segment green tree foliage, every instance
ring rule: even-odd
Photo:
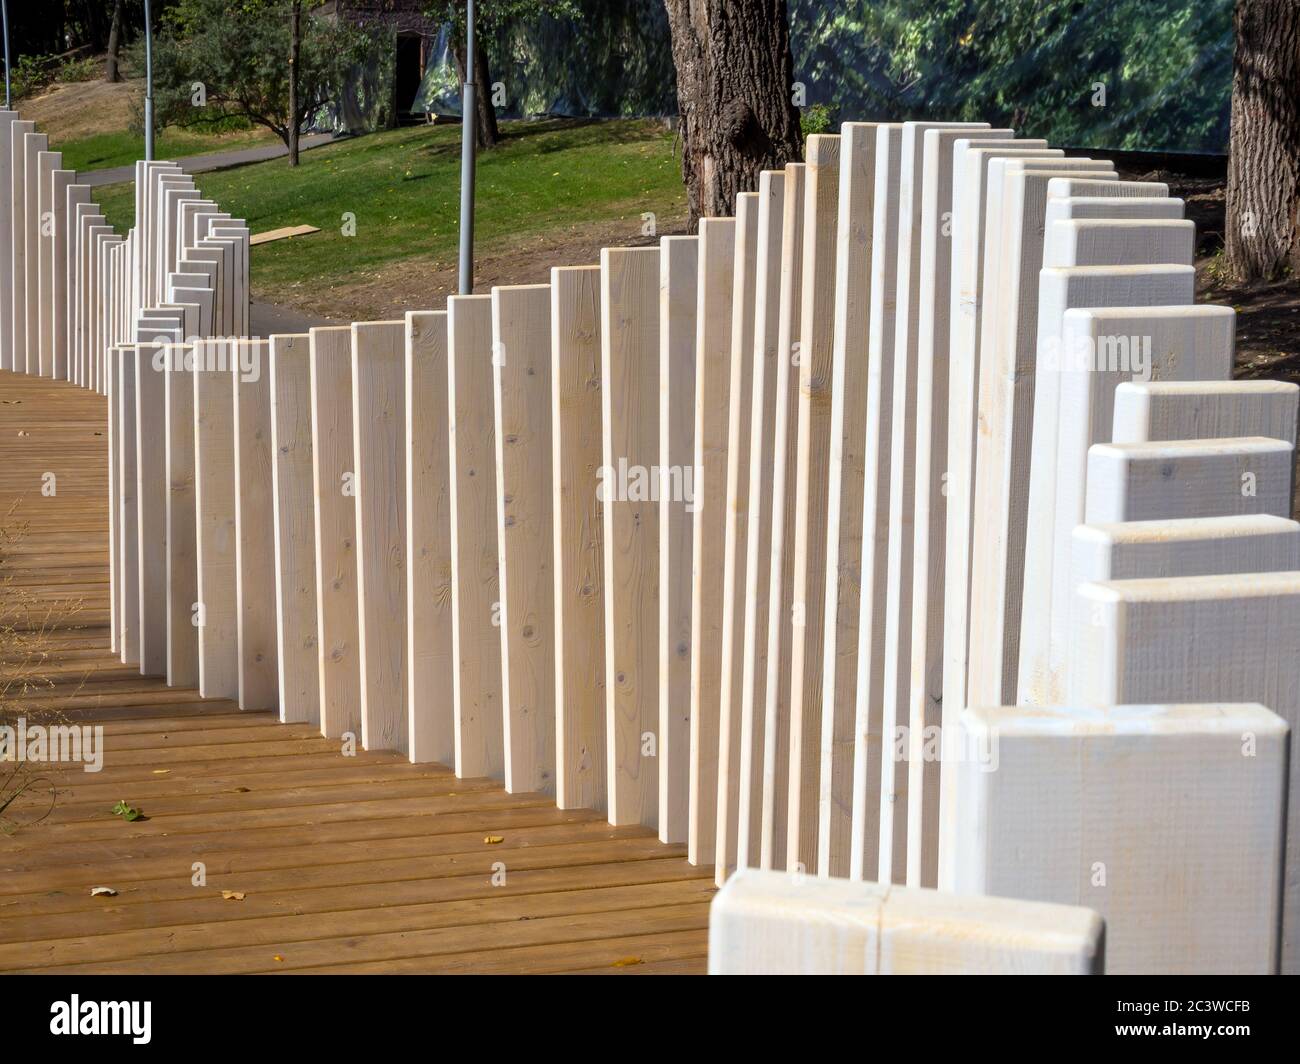
[[[160,25],[153,47],[155,112],[160,125],[206,127],[228,122],[232,115],[273,130],[288,146],[291,124],[301,131],[309,117],[341,94],[349,69],[373,57],[377,43],[370,35],[353,27],[303,14],[298,114],[289,115],[289,70],[290,0],[179,0]]]
[[[839,114],[882,120],[987,120],[1065,145],[1222,152],[1227,142],[1232,60],[1232,0],[848,0],[830,6],[818,0],[789,0],[798,79],[806,83],[810,100],[832,103]]]

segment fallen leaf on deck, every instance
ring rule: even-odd
[[[638,965],[645,963],[643,959],[639,957],[626,957],[615,961],[612,966],[615,967],[626,967]]]
[[[93,886],[90,891],[91,897],[102,896],[117,896],[118,892],[116,889],[105,886]]]
[[[484,838],[484,843],[491,845],[498,844],[504,841],[504,836],[489,835]]]
[[[129,822],[133,822],[142,818],[142,811],[138,808],[132,807],[123,800],[119,800],[111,810],[113,814],[120,816],[125,820]]]
[[[245,892],[226,890],[222,890],[221,893],[224,900],[232,900],[241,901],[245,899]]]

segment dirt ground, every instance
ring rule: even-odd
[[[138,79],[111,84],[100,80],[53,84],[39,95],[22,101],[20,107],[24,119],[34,121],[41,131],[48,135],[52,145],[104,133],[126,130],[131,122],[133,101],[139,98],[142,91]]]

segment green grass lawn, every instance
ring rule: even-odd
[[[56,145],[63,155],[62,166],[83,172],[131,165],[144,155],[143,137],[124,131],[97,135]],[[206,153],[233,150],[279,141],[271,131],[259,128],[214,136],[169,128],[162,131],[155,140],[155,158],[178,159]]]
[[[460,127],[420,126],[379,133],[322,147],[304,154],[297,170],[280,159],[197,176],[201,190],[234,216],[244,218],[255,233],[285,226],[307,224],[322,228],[319,234],[259,246],[252,256],[252,283],[270,289],[306,280],[336,284],[397,260],[454,256],[458,236]],[[653,211],[661,221],[685,214],[685,195],[671,135],[657,121],[547,121],[502,123],[503,143],[478,157],[476,241],[483,248],[508,246],[508,241],[563,226],[620,218]],[[133,194],[130,184],[97,189],[97,200],[121,232],[132,224]],[[355,216],[355,237],[342,235],[347,213]]]

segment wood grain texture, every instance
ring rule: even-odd
[[[751,398],[749,419],[748,466],[740,472],[748,481],[748,517],[743,554],[745,588],[740,638],[741,684],[738,701],[740,742],[736,861],[737,868],[758,866],[762,855],[765,745],[766,737],[762,709],[766,701],[767,626],[771,586],[772,497],[770,493],[775,461],[775,420],[778,362],[785,361],[780,342],[781,296],[786,177],[783,171],[762,171],[759,176],[753,344]]]
[[[743,653],[738,643],[743,634],[745,594],[744,547],[749,519],[749,456],[755,326],[759,193],[740,193],[737,198],[729,363],[726,476],[724,489],[725,517],[719,700],[719,726],[715,842],[715,873],[718,886],[737,865],[738,833],[751,830],[748,823],[742,828],[738,818],[741,782],[741,698],[743,682]],[[757,846],[758,836],[755,830],[752,841]]]
[[[961,716],[962,748],[986,753],[996,748],[996,772],[976,757],[963,758],[955,769],[961,812],[954,861],[958,892],[1087,906],[1105,919],[1107,974],[1269,973],[1276,970],[1286,766],[1286,723],[1260,705],[1169,705],[1121,705],[1098,709],[971,709]],[[1024,860],[1027,845],[1042,859]],[[1242,756],[1248,735],[1252,756]]]
[[[969,132],[959,128],[926,129],[923,135],[916,357],[914,479],[910,654],[907,715],[909,731],[908,760],[907,881],[915,885],[936,886],[941,764],[924,754],[925,742],[942,730],[946,551],[948,430],[952,276],[953,144]],[[1011,129],[987,129],[971,144],[986,146],[1013,138]]]
[[[270,422],[273,463],[273,516],[275,551],[276,635],[279,716],[283,722],[320,724],[320,683],[316,573],[310,363],[310,339],[308,334],[271,336],[269,343]]]
[[[1260,436],[1229,439],[1206,439],[1094,445],[1089,449],[1085,517],[1089,523],[1270,513],[1283,518],[1291,513],[1294,473],[1294,447],[1285,441]]]
[[[619,490],[620,470],[651,469],[659,453],[658,427],[659,337],[658,288],[661,255],[658,248],[605,249],[601,253],[601,307],[603,446],[605,649],[608,818],[611,824],[658,827],[658,768],[646,755],[648,737],[654,737],[658,726],[658,525],[648,490]]]
[[[879,858],[883,760],[882,709],[884,683],[891,462],[895,299],[897,278],[899,221],[898,198],[902,128],[900,124],[881,124],[876,132],[868,335],[862,502],[862,538],[854,726],[853,779],[849,876],[857,880],[876,874]]]
[[[409,746],[406,671],[405,321],[387,321],[352,325],[352,409],[354,468],[356,474],[358,646],[362,743],[365,749],[393,749],[406,754]]]
[[[659,501],[659,794],[659,838],[667,843],[686,842],[689,834],[690,804],[692,684],[693,535],[695,502],[661,491]],[[672,482],[685,487],[684,476],[690,472],[692,493],[697,491],[695,459],[699,236],[671,236],[661,239],[659,306],[659,465],[661,481],[666,470]]]
[[[716,848],[718,769],[720,755],[721,671],[726,512],[725,500],[729,441],[727,420],[722,412],[729,409],[730,353],[735,277],[736,219],[707,217],[700,222],[696,331],[696,368],[694,404],[694,467],[697,504],[692,513],[692,560],[691,701],[688,859],[695,864],[706,864],[714,859]]]
[[[497,544],[497,495],[494,436],[491,295],[454,297],[448,300],[448,390],[450,438],[452,566],[454,620],[453,625],[455,724],[455,765],[458,776],[504,777],[504,756],[500,621],[499,560]]]
[[[443,312],[409,312],[406,316],[406,374],[405,385],[407,557],[407,687],[410,761],[455,764],[454,701],[448,678],[455,672],[452,638],[453,602],[451,556],[447,313]]]
[[[199,675],[199,630],[194,611],[199,601],[196,529],[196,488],[193,347],[175,345],[164,348],[166,504],[167,686],[196,687]]]
[[[204,697],[236,699],[239,693],[239,650],[237,638],[237,603],[235,439],[233,374],[229,364],[234,341],[202,340],[194,344],[193,407],[195,422],[195,478],[197,577],[199,613],[199,693]]]
[[[918,809],[925,792],[911,794],[912,774],[922,783],[923,771],[911,769],[911,746],[919,741],[915,736],[908,742],[909,712],[911,701],[911,651],[917,421],[917,395],[923,231],[923,208],[927,178],[924,139],[927,130],[948,128],[983,137],[988,123],[940,123],[904,122],[899,150],[898,224],[893,353],[892,394],[881,398],[891,404],[888,509],[889,531],[885,584],[885,618],[882,705],[882,734],[892,765],[882,767],[882,797],[878,878],[885,883],[894,878],[920,886],[921,860],[908,854],[906,812],[910,803]]]
[[[823,631],[823,681],[824,703],[820,739],[818,850],[821,874],[844,876],[850,865],[854,742],[863,537],[862,530],[869,356],[871,272],[875,213],[877,123],[844,123],[842,127],[837,217],[830,442],[828,457],[826,579]]]
[[[505,786],[508,792],[556,793],[555,625],[552,467],[551,294],[549,285],[495,286],[491,293],[497,495],[497,531],[501,602],[500,619]]]
[[[551,272],[552,503],[554,556],[556,755],[556,803],[562,809],[586,808],[607,811],[605,624],[602,504],[595,489],[603,459],[601,391],[601,275],[599,266],[553,268]]]
[[[1114,390],[1112,443],[1263,436],[1295,444],[1300,386],[1290,382],[1255,380],[1230,381],[1205,375],[1208,379],[1123,381]]]
[[[350,326],[313,328],[309,332],[314,508],[321,733],[328,737],[358,736],[361,726],[357,578],[356,522]]]
[[[818,869],[818,836],[823,696],[823,632],[825,617],[828,470],[831,441],[831,404],[834,352],[834,311],[840,167],[840,136],[816,135],[808,138],[798,367],[799,379],[793,541],[794,563],[792,595],[789,774],[787,814],[786,868]]]

